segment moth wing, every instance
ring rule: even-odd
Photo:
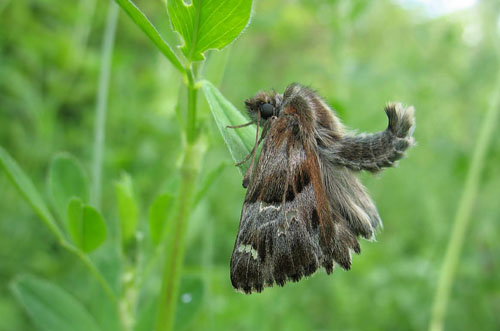
[[[323,200],[327,201],[323,187],[319,188],[321,176],[318,158],[315,152],[308,150],[290,127],[285,118],[277,118],[266,138],[246,195],[241,216],[239,229],[231,260],[231,280],[234,287],[247,293],[254,291],[260,292],[266,286],[271,286],[275,283],[282,286],[289,280],[296,281],[311,274],[323,265],[329,274],[333,270],[334,248],[334,225],[331,219],[323,219],[317,198],[318,190],[323,191]],[[310,159],[317,161],[311,165]],[[310,151],[315,155],[307,155]]]
[[[382,223],[378,211],[365,189],[353,172],[349,169],[332,163],[327,159],[323,159],[320,153],[321,166],[324,170],[323,174],[328,199],[330,204],[334,210],[335,217],[338,219],[337,223],[348,230],[354,237],[361,236],[367,239],[373,239],[375,234],[375,229],[383,224]]]

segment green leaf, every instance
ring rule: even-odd
[[[199,310],[203,301],[204,291],[204,283],[200,277],[192,276],[184,276],[181,281],[176,314],[175,319],[175,330],[179,330],[187,326]]]
[[[249,154],[255,143],[255,128],[251,126],[235,129],[227,128],[228,125],[239,125],[249,121],[226,99],[214,85],[207,81],[203,81],[202,84],[204,93],[215,121],[234,161],[239,162]],[[248,167],[248,161],[239,167],[240,171],[244,173]]]
[[[168,0],[167,7],[169,16],[174,29],[180,34],[184,41],[184,45],[180,48],[188,60],[193,61],[200,61],[204,59],[203,53],[209,49],[222,49],[235,39],[242,31],[248,23],[250,19],[252,0],[191,0],[191,4],[186,5],[184,0]]]
[[[127,174],[123,174],[121,179],[116,185],[116,195],[120,225],[122,241],[124,243],[131,239],[134,236],[138,221],[138,208],[136,200],[134,196],[133,187],[131,177]]]
[[[54,204],[61,217],[64,217],[69,200],[73,197],[79,197],[83,202],[88,202],[89,196],[88,181],[83,169],[77,159],[67,153],[60,153],[53,158],[50,166],[48,179],[49,191]]]
[[[40,217],[44,223],[49,229],[59,240],[63,240],[64,237],[60,229],[57,225],[52,215],[49,211],[47,206],[36,189],[32,182],[18,165],[4,149],[0,146],[0,166],[6,173],[8,177],[13,184],[23,196],[27,202]]]
[[[67,211],[68,228],[70,235],[76,246],[86,253],[94,250],[102,244],[106,238],[107,232],[104,220],[99,212],[91,206],[85,205],[83,203],[79,198],[72,198],[68,204]]]
[[[81,226],[83,217],[83,203],[80,198],[74,197],[69,202],[67,206],[67,212],[66,216],[67,222],[67,226],[70,236],[75,243],[80,243],[76,245],[79,247],[81,246],[81,238],[79,234],[80,232],[79,230]]]
[[[167,220],[173,201],[173,197],[170,193],[165,193],[157,197],[151,206],[149,212],[149,225],[151,238],[154,245],[158,245],[162,240],[163,234]]]
[[[24,307],[35,324],[43,330],[54,331],[67,331],[65,330],[79,331],[100,330],[98,325],[82,304],[64,290],[56,285],[40,279],[28,275],[17,278],[11,285],[11,289],[17,299]]]
[[[165,56],[174,66],[177,69],[182,73],[185,73],[185,69],[176,55],[168,43],[164,40],[155,27],[148,19],[144,14],[132,1],[128,0],[115,0],[118,4],[129,16],[134,22],[150,39],[153,42],[160,52],[162,52]]]

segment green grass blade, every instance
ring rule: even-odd
[[[107,109],[109,89],[109,83],[111,74],[112,58],[114,46],[114,42],[116,33],[116,27],[119,15],[119,9],[111,0],[108,4],[108,9],[106,21],[106,26],[103,35],[100,64],[94,123],[94,136],[92,162],[92,187],[91,202],[95,207],[100,208],[101,204],[102,182],[102,167],[105,143],[105,126],[107,114]]]
[[[439,331],[443,330],[444,324],[444,320],[451,289],[458,264],[458,261],[465,237],[466,232],[471,219],[471,215],[479,187],[480,177],[483,168],[487,150],[497,124],[500,111],[500,77],[490,106],[482,122],[478,137],[472,158],[472,162],[466,178],[465,186],[462,194],[454,220],[450,238],[448,244],[436,291],[429,330],[432,331]]]
[[[3,169],[13,184],[23,196],[27,202],[40,217],[44,223],[60,242],[64,241],[64,237],[62,232],[56,223],[46,204],[45,203],[34,185],[30,179],[18,165],[14,159],[13,160],[6,150],[0,147],[0,165]]]

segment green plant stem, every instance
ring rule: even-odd
[[[173,237],[166,255],[166,259],[162,276],[162,284],[159,299],[156,329],[158,331],[163,331],[172,330],[176,308],[179,287],[183,261],[186,235],[187,223],[191,209],[195,183],[199,170],[199,166],[201,154],[196,145],[188,143],[185,150],[183,162],[181,168],[181,183],[179,195],[179,202],[177,214],[173,228]]]
[[[470,221],[470,216],[478,190],[480,177],[489,143],[494,131],[500,109],[500,78],[499,76],[497,86],[490,106],[482,122],[471,165],[467,175],[465,186],[458,207],[454,220],[453,227],[447,248],[434,300],[431,319],[429,327],[429,331],[439,331],[443,330],[445,316],[451,288],[457,267],[458,260],[468,225]]]
[[[100,208],[102,185],[102,163],[105,139],[105,127],[107,108],[107,102],[109,90],[109,84],[111,68],[111,60],[113,49],[119,10],[118,6],[112,1],[109,2],[106,24],[102,46],[101,60],[96,106],[95,124],[94,133],[93,161],[92,166],[92,187],[91,202],[96,208]]]
[[[194,74],[192,69],[192,65],[191,63],[186,71],[187,73],[187,90],[188,94],[187,117],[187,123],[186,127],[188,143],[193,143],[196,138],[196,114],[197,102],[196,104],[197,98],[197,88],[195,84]]]
[[[177,303],[178,292],[183,263],[187,225],[192,205],[192,201],[194,196],[195,182],[199,172],[201,158],[203,153],[195,142],[196,138],[196,123],[197,89],[191,63],[186,67],[186,85],[188,94],[187,107],[187,114],[186,137],[187,142],[180,171],[181,179],[178,208],[173,229],[173,237],[168,247],[162,275],[162,284],[159,299],[156,326],[156,330],[161,331],[171,331],[174,325],[174,320]]]

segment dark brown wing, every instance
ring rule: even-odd
[[[296,281],[311,274],[322,265],[329,274],[333,270],[334,260],[345,268],[350,267],[350,248],[359,253],[359,245],[355,237],[343,229],[336,226],[334,216],[340,218],[330,206],[324,186],[317,149],[302,135],[295,116],[284,116],[274,120],[267,136],[256,168],[248,189],[242,211],[239,230],[231,260],[231,279],[234,287],[247,293],[254,291],[260,292],[265,286],[271,286],[275,283],[282,286],[289,280]]]
[[[303,276],[312,274],[320,264],[322,254],[319,247],[318,234],[319,221],[317,215],[314,216],[316,205],[314,190],[311,183],[311,175],[305,167],[306,157],[304,148],[291,133],[286,118],[280,117],[274,121],[266,138],[246,195],[242,211],[239,230],[231,260],[231,279],[234,287],[247,293],[254,291],[260,292],[266,286],[272,286],[275,282],[283,286],[288,279],[297,281]]]

